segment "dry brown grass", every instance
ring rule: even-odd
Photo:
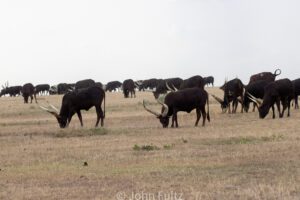
[[[121,195],[125,194],[128,198],[134,193],[137,200],[140,195],[144,195],[144,199],[158,199],[163,194],[176,194],[181,195],[182,199],[300,199],[300,111],[292,110],[290,118],[277,119],[273,120],[269,115],[265,120],[258,119],[258,112],[245,114],[238,113],[233,115],[221,114],[219,105],[211,98],[210,110],[211,122],[204,127],[194,127],[195,117],[195,112],[188,114],[182,112],[179,116],[179,129],[163,129],[157,119],[143,109],[142,104],[143,99],[154,102],[152,93],[137,93],[137,99],[124,99],[121,93],[107,93],[107,100],[105,128],[93,128],[96,118],[95,109],[83,113],[84,128],[80,128],[78,119],[75,115],[69,128],[63,130],[59,128],[55,119],[50,115],[40,110],[36,104],[24,105],[21,98],[0,98],[0,199],[116,199],[117,194]],[[40,104],[46,104],[45,99],[59,107],[62,96],[50,96],[40,100]],[[135,145],[141,147],[148,145],[158,147],[150,150],[136,149]],[[221,94],[219,90],[209,88],[210,93]],[[158,105],[152,104],[153,109],[161,109]],[[88,166],[84,166],[84,162],[88,162]]]

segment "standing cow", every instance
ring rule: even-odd
[[[292,81],[294,93],[295,109],[299,109],[298,102],[298,97],[300,94],[300,78],[298,79],[296,79]]]
[[[209,77],[204,77],[204,85],[209,85],[210,83],[213,87],[214,85],[214,77],[212,76],[207,76]]]
[[[34,96],[36,104],[37,102],[35,91],[33,84],[29,83],[26,84],[24,84],[22,88],[22,94],[24,99],[24,103],[28,103],[28,99],[30,96],[31,100],[31,104]]]
[[[95,86],[95,81],[91,79],[84,79],[86,80],[77,81],[75,84],[75,90],[83,89],[84,88],[88,88],[94,86]]]
[[[250,78],[249,84],[256,81],[260,80],[264,80],[270,82],[276,81],[275,80],[276,76],[280,75],[281,74],[281,70],[280,69],[276,69],[274,73],[268,72],[263,72],[256,74],[252,75]]]
[[[133,80],[131,79],[127,79],[126,81],[125,79],[122,85],[124,96],[126,98],[130,97],[129,96],[129,92],[131,97],[131,98],[136,97],[135,94],[135,84]]]
[[[35,93],[39,95],[41,94],[45,94],[49,93],[50,87],[50,85],[48,84],[38,84],[40,85],[36,85],[35,88]]]

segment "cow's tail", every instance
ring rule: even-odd
[[[276,69],[274,73],[275,76],[277,76],[281,74],[281,70],[280,69]],[[277,72],[278,70],[278,74]]]
[[[207,92],[207,97],[206,101],[207,105],[207,119],[210,123],[210,119],[209,108],[209,96]]]
[[[105,117],[105,100],[106,96],[104,91],[103,95],[104,93],[103,97],[104,96],[103,100],[104,102],[103,115],[103,120]]]

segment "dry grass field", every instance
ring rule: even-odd
[[[104,128],[94,128],[96,117],[95,108],[83,113],[84,128],[80,127],[78,117],[74,116],[69,128],[65,129],[60,129],[54,117],[40,109],[36,103],[25,105],[20,97],[14,98],[5,97],[0,99],[0,199],[99,199],[103,200],[112,199],[122,200],[129,199],[266,199],[300,199],[300,111],[292,109],[290,118],[272,119],[270,113],[265,120],[258,119],[258,112],[230,114],[221,114],[221,110],[217,102],[210,98],[210,108],[211,122],[204,127],[194,127],[196,117],[194,110],[191,114],[180,113],[178,118],[180,127],[164,129],[155,117],[143,109],[142,100],[146,99],[150,102],[149,106],[159,111],[160,107],[155,101],[152,94],[147,92],[137,92],[137,98],[131,99],[124,99],[121,93],[107,93],[106,102],[106,115]],[[47,105],[46,100],[60,108],[62,96],[47,96],[38,98],[40,104]],[[214,88],[208,88],[209,93],[221,95],[221,91]]]

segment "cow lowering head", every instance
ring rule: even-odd
[[[68,119],[66,115],[61,115],[59,114],[59,110],[54,106],[51,104],[49,104],[53,110],[51,110],[42,106],[40,106],[40,108],[48,112],[54,116],[55,116],[55,117],[57,120],[59,124],[60,128],[64,128],[68,127]]]
[[[265,118],[269,111],[270,107],[274,104],[275,100],[272,100],[272,97],[268,95],[268,97],[263,96],[265,97],[264,98],[263,102],[259,99],[255,97],[249,93],[245,94],[248,95],[251,100],[258,106],[259,116],[259,117],[263,119],[264,118]]]
[[[222,111],[222,113],[226,113],[228,108],[229,104],[228,98],[224,98],[224,100],[223,100],[220,98],[214,95],[212,95],[215,100],[220,103]]]
[[[169,124],[169,118],[168,113],[169,109],[167,105],[163,103],[158,100],[156,101],[163,106],[162,109],[162,113],[158,113],[146,107],[145,102],[145,100],[143,100],[143,105],[146,111],[150,112],[150,113],[155,115],[159,120],[163,127],[163,128],[167,128]]]

